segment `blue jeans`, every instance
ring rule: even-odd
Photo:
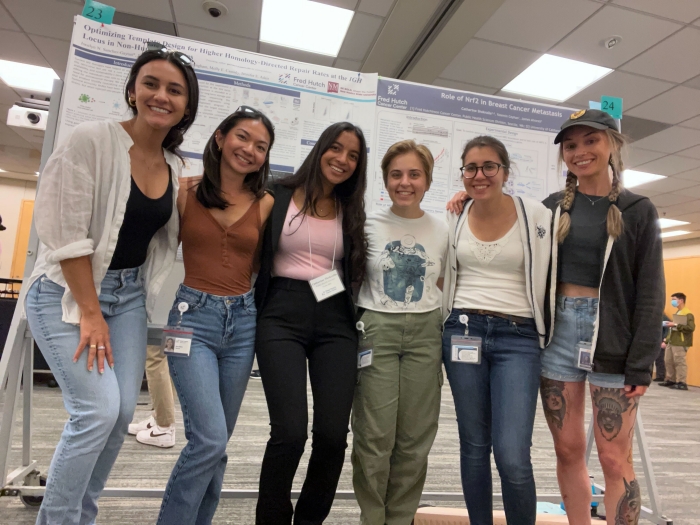
[[[181,285],[177,293],[168,321],[169,326],[175,326],[181,317],[177,307],[183,301],[190,307],[182,316],[181,326],[194,330],[189,357],[169,356],[168,361],[170,372],[180,401],[188,443],[183,449],[167,484],[158,520],[158,524],[210,524],[218,504],[227,462],[226,447],[234,428],[252,369],[256,326],[256,310],[252,291],[240,296],[215,296]]]
[[[451,361],[451,335],[464,335],[464,326],[458,319],[462,311],[454,308],[445,325],[443,336],[443,359],[455,403],[460,443],[460,459],[462,487],[472,525],[489,525],[493,524],[492,483],[490,459],[492,443],[496,463],[501,480],[504,506],[508,525],[534,525],[536,518],[536,492],[530,453],[540,374],[540,355],[539,340],[534,320],[519,325],[499,317],[469,314],[469,336],[482,337],[482,359],[479,365]]]
[[[99,298],[102,313],[109,328],[114,361],[114,370],[105,365],[104,374],[98,374],[96,365],[91,373],[87,369],[87,350],[76,364],[72,360],[80,339],[80,327],[62,322],[61,300],[65,289],[44,276],[34,282],[27,295],[27,315],[32,334],[61,388],[65,407],[69,415],[49,469],[46,491],[37,519],[37,524],[94,524],[98,509],[97,501],[119,452],[137,403],[145,365],[147,337],[147,320],[143,282],[139,276],[139,269],[109,270],[102,282]]]

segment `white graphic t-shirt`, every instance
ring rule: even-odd
[[[448,241],[448,228],[446,222],[426,212],[422,217],[415,219],[407,219],[397,216],[388,208],[371,214],[367,219],[365,229],[369,244],[365,277],[358,298],[357,305],[368,310],[397,313],[406,311],[417,312],[429,312],[441,307],[443,294],[437,286],[437,279],[443,275],[443,265],[446,260]]]

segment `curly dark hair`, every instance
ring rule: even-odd
[[[340,203],[343,211],[343,232],[350,236],[352,243],[350,262],[352,273],[351,279],[353,283],[361,283],[364,276],[367,253],[367,242],[364,229],[366,217],[364,200],[367,184],[367,150],[366,141],[362,129],[348,122],[338,122],[325,129],[311,151],[295,174],[278,181],[284,186],[294,189],[303,187],[305,196],[300,213],[303,214],[310,209],[316,214],[316,204],[323,193],[323,176],[320,161],[324,153],[329,150],[343,132],[355,133],[360,143],[359,157],[355,171],[349,179],[335,186],[333,192]]]

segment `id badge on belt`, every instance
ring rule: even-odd
[[[592,371],[592,344],[589,342],[580,342],[576,345],[577,361],[577,368],[590,372]]]
[[[451,361],[469,364],[481,364],[481,358],[482,338],[469,335],[468,320],[468,315],[461,314],[459,317],[460,322],[465,325],[465,332],[463,336],[455,335],[451,337]]]
[[[182,326],[181,325],[183,313],[187,311],[189,307],[187,303],[182,302],[178,304],[178,309],[180,313],[180,317],[176,326],[166,326],[163,328],[161,345],[163,352],[167,357],[169,355],[183,357],[189,357],[193,335],[193,330]]]
[[[357,362],[357,368],[360,369],[371,366],[373,361],[373,343],[372,339],[366,336],[364,329],[364,323],[361,321],[357,321],[356,326],[358,331],[362,332],[362,336],[359,342]]]
[[[345,290],[344,285],[337,271],[338,270],[332,270],[327,273],[308,281],[318,303]]]

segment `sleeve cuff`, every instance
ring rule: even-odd
[[[54,264],[66,259],[70,259],[84,256],[92,254],[94,251],[94,241],[91,239],[82,239],[84,240],[77,241],[62,247],[47,254],[47,262]]]

